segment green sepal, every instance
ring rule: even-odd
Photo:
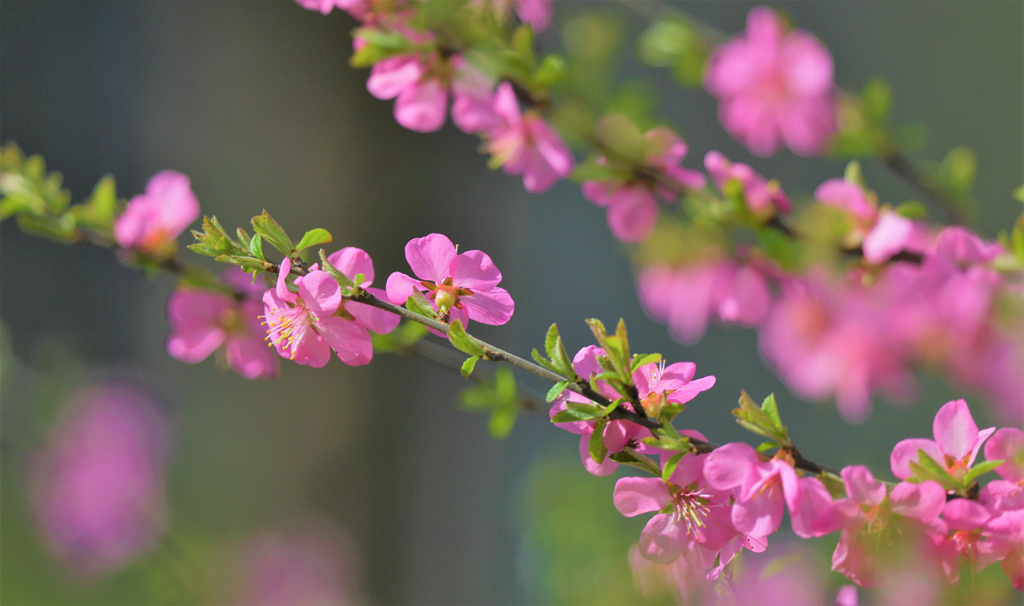
[[[465,353],[478,357],[482,356],[487,352],[480,346],[478,342],[466,333],[460,320],[456,319],[449,324],[449,330],[448,334],[452,345],[456,348]]]
[[[971,468],[963,478],[964,485],[968,485],[974,481],[978,477],[993,470],[1003,464],[1006,460],[991,460],[976,464],[976,465]]]
[[[652,460],[647,457],[642,455],[638,458],[625,451],[623,451],[609,454],[609,458],[616,462],[636,468],[655,476],[661,476],[661,470]]]
[[[758,445],[755,450],[760,454],[763,454],[768,451],[779,447],[778,444],[772,441],[766,441]]]
[[[658,413],[658,421],[663,425],[671,424],[672,420],[685,409],[685,404],[681,404],[673,402],[664,403]]]
[[[668,459],[663,465],[661,477],[664,482],[669,482],[673,473],[684,456],[688,454],[687,452],[679,452]]]
[[[254,231],[259,234],[270,244],[284,255],[289,256],[295,251],[295,247],[293,243],[281,226],[264,210],[262,214],[253,217],[251,221]]]
[[[607,418],[602,418],[595,424],[589,440],[589,452],[593,461],[598,464],[602,464],[608,453],[607,447],[603,444],[603,432],[609,421]]]
[[[567,387],[570,381],[559,381],[552,386],[547,393],[546,398],[546,402],[551,402],[557,398]]]
[[[346,275],[331,264],[328,259],[324,250],[320,249],[318,252],[321,264],[321,269],[330,275],[338,284],[342,289],[351,288],[354,286],[354,282]]]
[[[326,229],[316,228],[305,233],[296,247],[296,251],[302,251],[313,246],[333,242],[333,236]]]
[[[468,379],[472,373],[474,369],[476,364],[481,358],[477,356],[473,356],[465,360],[462,365],[460,371],[464,379]]]

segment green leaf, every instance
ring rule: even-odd
[[[565,410],[559,411],[551,421],[557,423],[578,421],[582,420],[585,421],[604,418],[604,412],[602,408],[596,405],[567,401]]]
[[[688,453],[684,452],[679,453],[674,455],[667,460],[663,465],[662,473],[661,477],[664,482],[669,482],[673,473],[682,459]]]
[[[964,484],[968,485],[974,481],[978,477],[993,470],[1001,465],[1006,461],[1002,460],[991,460],[976,464],[970,469],[963,479]]]
[[[295,250],[295,246],[280,225],[264,209],[263,213],[252,218],[251,222],[254,230],[275,248],[287,256],[292,254]]]
[[[319,249],[319,254],[321,265],[321,269],[330,275],[338,284],[342,288],[350,288],[354,286],[354,284],[352,280],[342,272],[333,266],[328,259],[323,249]],[[258,234],[254,238],[259,237]]]
[[[631,175],[631,170],[619,165],[607,162],[602,163],[598,162],[599,155],[592,155],[586,160],[576,166],[571,175],[571,179],[576,182],[593,181],[626,181]]]
[[[768,442],[763,442],[756,447],[756,452],[762,454],[768,451],[779,447],[777,443],[770,441],[766,441]]]
[[[561,370],[540,354],[536,348],[532,348],[531,355],[535,362],[554,373],[559,374],[561,373]]]
[[[641,367],[645,366],[652,363],[659,363],[662,359],[662,355],[658,353],[641,355],[640,354],[634,355],[630,367],[631,374]]]
[[[251,246],[250,248],[251,239],[246,231],[240,227],[236,229],[236,235],[238,239],[238,243],[239,247],[247,253],[252,255]]]
[[[431,319],[436,319],[437,315],[435,311],[422,293],[414,290],[406,301],[405,307],[413,312]]]
[[[780,431],[784,430],[781,420],[778,413],[777,406],[774,394],[770,394],[763,402],[761,408],[767,415],[770,418],[776,429]]]
[[[644,162],[644,153],[646,145],[646,141],[643,135],[631,119],[623,114],[610,114],[601,118],[595,126],[595,132],[603,144],[609,148],[623,159],[640,164]]]
[[[510,433],[513,428],[519,412],[518,406],[506,404],[495,408],[490,415],[488,422],[488,430],[492,437],[496,439],[504,439]]]
[[[867,187],[860,164],[856,161],[852,161],[847,164],[844,173],[844,180],[848,183],[858,186],[863,189],[867,189]]]
[[[914,479],[921,481],[933,480],[939,483],[946,490],[961,490],[966,486],[964,482],[959,481],[955,478],[941,465],[934,460],[922,449],[918,449],[918,457],[917,461],[910,461],[909,466],[914,475]]]
[[[118,208],[118,202],[116,194],[116,187],[114,177],[106,174],[96,185],[90,197],[86,202],[73,206],[70,210],[81,225],[109,232],[112,231]]]
[[[913,220],[923,220],[927,218],[927,207],[922,203],[915,200],[906,201],[898,205],[893,209],[895,213],[905,218]]]
[[[250,252],[257,258],[266,261],[262,250],[262,237],[258,234],[254,234],[251,239],[249,243]]]
[[[511,45],[512,49],[525,64],[531,71],[536,62],[534,47],[534,35],[532,27],[528,23],[518,27],[514,32],[511,39]]]
[[[518,398],[517,387],[514,374],[510,368],[502,366],[495,371],[494,384],[495,382],[495,392],[502,401],[518,403]]]
[[[547,393],[546,398],[546,402],[551,402],[554,400],[565,390],[569,383],[569,381],[559,381],[552,386]]]
[[[465,360],[461,367],[460,371],[464,379],[468,379],[474,369],[476,364],[481,358],[476,356],[469,358]]]
[[[1021,185],[1014,190],[1012,196],[1013,198],[1022,203],[1024,203],[1024,185]]]
[[[251,269],[264,270],[264,262],[247,256],[222,254],[214,258],[215,261],[239,266],[245,269]]]
[[[533,82],[535,86],[545,88],[549,87],[562,81],[568,76],[565,61],[560,55],[552,54],[544,57],[533,76]]]
[[[449,334],[450,340],[453,346],[462,351],[473,356],[483,356],[486,352],[477,342],[477,341],[467,334],[464,329],[460,320],[456,319],[449,324]]]
[[[589,442],[589,452],[593,461],[598,464],[602,464],[608,452],[607,448],[603,442],[603,432],[609,421],[607,418],[601,418],[594,426]]]
[[[638,458],[625,451],[622,451],[609,454],[609,458],[621,464],[627,465],[641,470],[651,475],[658,476],[661,474],[661,468],[649,458],[641,454]]]
[[[863,90],[860,96],[862,107],[866,116],[867,116],[877,123],[884,123],[888,118],[891,107],[891,91],[889,86],[884,80],[876,78],[869,81]]]
[[[28,214],[21,214],[17,216],[17,224],[22,230],[56,240],[63,243],[70,243],[75,241],[77,237],[75,219],[69,212],[58,217],[36,216]]]
[[[298,252],[317,245],[333,242],[333,237],[326,229],[316,228],[306,232],[298,244],[296,248]]]

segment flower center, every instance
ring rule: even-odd
[[[291,308],[276,309],[264,316],[268,334],[266,338],[270,346],[277,346],[282,352],[290,354],[290,359],[294,360],[295,356],[296,339],[300,338],[305,333],[305,329],[317,320],[307,308],[300,306]]]
[[[706,520],[710,513],[710,505],[711,495],[700,491],[695,483],[681,489],[673,495],[673,502],[674,510],[672,514],[672,521],[683,524],[688,535],[696,541],[701,542],[704,538],[703,530],[706,526]]]
[[[459,297],[474,295],[473,291],[466,288],[459,288],[454,286],[453,277],[449,276],[444,279],[440,285],[422,280],[421,284],[430,290],[429,298],[433,299],[440,314],[446,318],[449,311],[453,308],[462,309],[462,304]]]

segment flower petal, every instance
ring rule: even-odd
[[[978,428],[973,419],[965,400],[961,399],[946,403],[937,413],[933,425],[933,430],[936,442],[943,452],[958,461],[970,454],[979,436]]]
[[[918,450],[923,450],[939,464],[943,464],[944,458],[943,453],[938,444],[930,440],[918,438],[901,440],[894,448],[890,457],[891,470],[897,478],[906,479],[914,475],[910,467],[910,461],[918,462]]]
[[[339,358],[345,363],[352,366],[365,365],[371,361],[373,351],[369,332],[363,327],[351,321],[338,317],[321,318],[317,323],[317,329],[327,342],[337,353]]]
[[[372,282],[374,278],[374,271],[372,261],[369,255],[361,249],[354,247],[346,247],[328,256],[328,261],[337,269],[352,280],[357,274],[361,273],[366,277],[361,286],[369,286]]]
[[[514,303],[511,297],[505,289],[498,287],[494,287],[489,290],[479,291],[474,294],[460,297],[461,304],[471,319],[482,323],[492,325],[502,325],[509,321],[514,311]]]
[[[387,334],[396,328],[400,321],[400,316],[365,304],[350,301],[345,304],[345,310],[353,316],[358,324],[378,334]],[[383,300],[388,298],[385,292],[375,288],[366,288],[367,292]]]
[[[429,281],[439,284],[447,277],[451,275],[451,265],[456,256],[456,250],[450,239],[441,234],[434,233],[424,237],[410,240],[405,247],[406,258],[414,274],[422,280]]]
[[[622,515],[629,517],[633,517],[641,514],[659,510],[670,502],[671,496],[667,487],[664,482],[657,478],[623,477],[616,482],[613,495],[613,503]]]
[[[450,274],[456,287],[474,290],[488,290],[496,286],[502,279],[502,275],[489,256],[481,251],[477,250],[470,250],[456,256],[450,264]]]
[[[340,287],[336,281],[330,275],[323,271],[315,270],[296,280],[299,287],[299,295],[307,308],[318,318],[326,318],[333,315],[341,305],[343,299]]]

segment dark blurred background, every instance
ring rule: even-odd
[[[190,367],[167,356],[164,304],[175,283],[167,275],[148,279],[104,250],[61,246],[26,235],[8,221],[0,227],[0,315],[4,327],[3,372],[2,599],[10,604],[191,602],[211,599],[208,586],[163,565],[169,559],[202,569],[226,549],[262,532],[314,520],[341,529],[361,564],[362,596],[375,603],[636,602],[624,553],[644,522],[620,518],[611,504],[612,478],[591,478],[579,465],[576,438],[550,427],[544,415],[525,415],[503,442],[488,437],[486,417],[457,409],[461,377],[424,361],[380,354],[369,367],[349,368],[336,359],[321,371],[286,363],[278,382],[248,382],[207,362]],[[333,232],[336,246],[359,246],[373,255],[379,287],[391,271],[407,271],[402,247],[411,238],[442,231],[466,249],[483,248],[501,269],[518,311],[505,328],[476,326],[478,335],[521,355],[541,344],[547,325],[556,321],[571,352],[592,342],[583,318],[626,319],[634,351],[662,351],[670,361],[691,360],[719,383],[694,401],[679,422],[721,442],[747,438],[728,413],[742,388],[758,399],[773,391],[804,455],[837,466],[864,462],[886,478],[892,444],[907,436],[930,436],[933,413],[946,400],[966,395],[982,427],[987,419],[981,402],[928,374],[915,406],[897,408],[879,400],[867,425],[844,425],[831,402],[812,404],[793,397],[760,359],[753,331],[714,325],[696,347],[676,345],[637,305],[626,250],[609,236],[604,215],[567,182],[538,197],[524,193],[519,179],[487,168],[476,139],[447,126],[440,133],[418,135],[395,124],[390,105],[365,92],[366,71],[348,67],[354,21],[340,11],[325,17],[288,2],[2,0],[0,4],[0,135],[61,172],[76,201],[85,198],[101,175],[114,173],[121,198],[140,193],[151,175],[168,167],[188,174],[203,210],[231,229],[265,208],[293,234],[318,226]],[[1021,207],[1009,195],[1024,179],[1022,3],[1021,2],[773,3],[824,41],[835,57],[837,83],[851,91],[878,75],[893,85],[895,120],[926,125],[928,140],[913,156],[938,161],[953,146],[966,145],[978,154],[978,232],[990,238],[1011,225]],[[113,380],[146,391],[161,404],[173,423],[167,548],[104,579],[77,580],[41,546],[26,497],[25,468],[63,400],[80,386]],[[591,12],[622,33],[623,75],[653,78],[661,112],[691,145],[686,165],[695,169],[713,148],[780,181],[794,199],[806,198],[823,180],[841,175],[844,162],[782,155],[757,160],[724,134],[707,93],[673,86],[667,72],[638,66],[634,42],[643,25],[635,11],[616,3],[556,2],[556,25],[540,39],[546,49],[558,48],[558,26]],[[741,30],[751,4],[702,2],[676,5],[730,35]],[[900,202],[916,194],[869,160],[864,173],[883,201]],[[547,386],[523,376],[522,384],[544,391]]]

